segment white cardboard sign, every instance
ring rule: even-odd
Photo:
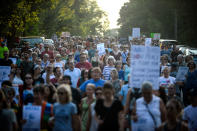
[[[41,115],[41,106],[26,105],[28,106],[23,106],[23,120],[24,120],[28,121],[23,125],[23,131],[40,131]]]
[[[101,56],[105,54],[105,50],[104,43],[99,43],[101,44],[97,44],[97,48],[99,56]]]
[[[158,90],[159,86],[159,82],[160,66],[160,49],[159,47],[147,46],[137,45],[133,45],[131,48],[131,72],[130,83],[130,87],[141,88],[141,86],[144,81],[148,81],[152,83],[153,87],[154,90]]]
[[[140,28],[133,28],[132,33],[132,37],[135,38],[140,38]]]
[[[9,80],[9,76],[11,68],[10,66],[0,66],[0,86],[1,88],[1,83],[6,80]]]

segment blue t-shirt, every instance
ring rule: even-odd
[[[94,49],[90,49],[88,52],[88,54],[90,58],[91,61],[92,57],[94,57],[96,50]]]
[[[101,79],[97,81],[95,81],[92,79],[86,81],[80,86],[80,90],[83,92],[87,91],[86,90],[86,88],[87,84],[91,83],[95,85],[97,87],[103,87],[105,82],[106,81]]]
[[[118,71],[119,78],[120,80],[124,80],[124,71],[121,69],[122,70]]]
[[[196,131],[197,129],[197,107],[192,107],[194,106],[190,105],[184,109],[183,120],[189,121],[188,122],[189,130],[192,131]]]
[[[121,95],[119,96],[123,96],[123,97],[122,101],[121,101],[124,106],[126,105],[126,101],[127,95],[129,89],[129,85],[127,83],[125,86],[124,84],[122,88],[121,89],[119,94]]]
[[[80,52],[78,50],[75,54],[75,56],[74,60],[78,62],[80,61]]]
[[[128,76],[130,73],[130,67],[127,65],[125,65],[124,76],[124,80],[127,81],[128,81]]]
[[[195,88],[197,84],[197,70],[193,71],[195,72],[188,72],[187,74],[186,85],[186,89]]]
[[[112,50],[111,48],[108,48],[108,51],[109,53],[113,51]]]
[[[123,64],[127,63],[126,58],[127,60],[128,54],[128,52],[122,52],[122,63],[125,63]]]
[[[72,115],[78,114],[77,113],[77,109],[75,104],[71,102],[70,102],[66,104],[55,103],[53,109],[54,116],[55,118],[55,122],[54,126],[53,131],[72,131]]]

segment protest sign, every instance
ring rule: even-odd
[[[61,37],[70,37],[70,32],[62,32]]]
[[[15,58],[8,58],[12,60],[13,64],[16,64],[17,59]]]
[[[58,36],[55,34],[52,35],[52,40],[57,42],[58,40]]]
[[[187,67],[181,66],[180,68],[179,66],[178,72],[176,76],[176,81],[183,81],[187,78],[185,76],[188,72],[189,68]]]
[[[23,131],[40,131],[41,115],[41,106],[26,105],[28,106],[23,106],[23,120],[26,120],[26,122],[23,126]]]
[[[154,40],[160,40],[161,34],[159,33],[151,33],[151,38]]]
[[[135,38],[140,38],[140,28],[133,28],[132,33],[132,37]]]
[[[160,48],[158,47],[147,46],[137,45],[133,45],[131,48],[131,72],[130,83],[130,87],[141,88],[141,86],[144,81],[148,81],[152,83],[153,87],[154,90],[158,90],[159,86],[159,82],[160,64]]]
[[[99,43],[101,44],[97,44],[97,48],[99,56],[101,56],[105,54],[105,50],[104,43]]]
[[[151,46],[152,40],[152,38],[145,38],[145,46]]]
[[[0,85],[1,87],[1,83],[6,80],[9,80],[9,76],[11,68],[10,66],[0,66]]]
[[[128,37],[129,41],[133,40],[133,38],[134,37],[130,36]]]
[[[154,40],[160,40],[160,33],[154,33],[153,41]]]

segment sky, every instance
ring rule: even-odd
[[[114,28],[118,28],[119,26],[117,25],[117,21],[119,17],[119,12],[121,8],[124,4],[124,3],[130,1],[128,0],[97,0],[97,2],[100,8],[105,11],[108,15],[108,18],[110,22],[110,26],[109,24],[110,29]]]

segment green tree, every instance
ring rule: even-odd
[[[126,37],[130,35],[133,27],[140,27],[142,31],[142,33],[148,36],[149,37],[150,32],[160,32],[162,38],[173,39],[177,39],[182,42],[186,42],[191,45],[195,46],[194,42],[195,43],[197,42],[196,38],[197,28],[197,10],[196,5],[197,7],[197,1],[191,0],[193,1],[173,0],[130,0],[129,2],[125,3],[122,7],[120,11],[120,17],[118,21],[118,22],[120,26],[119,32],[120,36],[122,36]]]

